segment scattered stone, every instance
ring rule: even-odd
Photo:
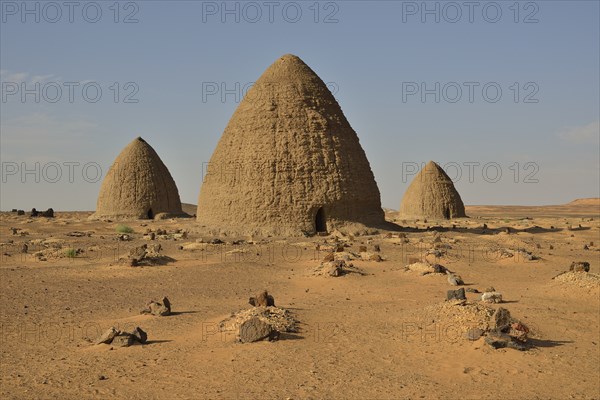
[[[435,272],[434,268],[428,263],[420,262],[416,262],[411,264],[410,264],[405,267],[405,270],[419,273],[422,275],[430,274]]]
[[[444,256],[446,253],[446,251],[439,249],[429,249],[426,254],[427,255],[432,255],[436,258],[440,258]]]
[[[500,258],[509,258],[514,257],[514,254],[508,249],[499,249],[498,252]]]
[[[270,337],[274,336],[274,331],[272,327],[267,323],[263,321],[257,317],[253,317],[245,321],[240,325],[239,332],[240,341],[243,343],[250,343],[260,341]]]
[[[327,272],[328,275],[334,277],[338,277],[343,275],[343,269],[341,264],[339,263],[332,263],[329,268]]]
[[[447,268],[440,264],[435,264],[432,266],[434,274],[435,273],[448,273],[448,272]]]
[[[488,303],[502,303],[502,294],[498,292],[484,292],[481,297],[481,301]]]
[[[148,240],[152,241],[155,240],[156,236],[154,232],[151,232],[147,234],[143,237],[144,240]]]
[[[136,341],[143,344],[147,342],[147,334],[140,327],[136,327],[131,333],[129,332],[117,330],[115,327],[111,327],[100,336],[94,343],[95,345],[102,344],[110,344],[114,346],[121,347],[127,347],[132,345]]]
[[[523,256],[526,260],[532,261],[537,260],[540,258],[534,255],[530,252],[523,248],[520,248],[516,250],[516,252]]]
[[[527,346],[513,339],[510,335],[500,332],[494,331],[490,331],[484,341],[494,349],[508,348],[517,349],[515,350],[523,351],[527,350]]]
[[[323,259],[324,262],[329,262],[334,261],[335,257],[334,253],[333,252],[326,254],[326,255]]]
[[[485,289],[484,292],[494,292],[496,291],[494,287],[489,287]]]
[[[147,245],[144,244],[144,245],[132,248],[129,252],[129,258],[138,260],[139,261],[145,257],[147,252]]]
[[[478,289],[474,288],[466,288],[466,292],[475,293],[480,293]]]
[[[98,378],[98,380],[105,380],[109,379],[107,377],[103,375],[99,375]]]
[[[479,339],[480,337],[484,335],[485,331],[483,329],[477,328],[470,328],[464,335],[467,339],[471,341],[475,341]]]
[[[27,253],[28,251],[28,245],[25,243],[23,243],[21,247],[21,251],[19,252],[23,253]]]
[[[23,210],[18,210],[17,213],[17,215],[22,216],[20,215],[25,215],[25,211]]]
[[[569,271],[580,272],[589,272],[590,268],[590,263],[588,262],[583,262],[579,261],[581,262],[573,262],[570,266]]]
[[[361,252],[360,255],[361,259],[365,261],[371,261],[380,262],[382,261],[382,257],[378,254],[367,252]]]
[[[464,282],[460,276],[456,274],[446,271],[448,275],[447,280],[451,285],[456,286],[462,285],[465,283]]]
[[[17,209],[12,209],[11,212],[16,213],[17,211]]]
[[[356,273],[360,275],[367,275],[362,269],[356,267],[351,263],[347,263],[345,260],[339,259],[337,260],[328,262],[324,262],[314,269],[313,272],[314,275],[322,275],[334,277],[339,277],[345,275],[349,273]]]
[[[30,215],[32,217],[38,217],[39,213],[35,208],[32,208]]]
[[[381,251],[380,246],[379,244],[375,244],[374,246],[373,244],[373,251],[375,252],[379,252]]]
[[[249,304],[250,304],[256,307],[273,307],[275,306],[275,302],[273,296],[269,295],[267,291],[265,290],[256,295],[256,297],[250,297],[249,300]]]
[[[52,218],[54,217],[54,210],[51,208],[49,208],[41,214],[43,217]]]
[[[141,327],[136,327],[132,332],[131,334],[135,340],[142,344],[145,344],[147,340],[147,333],[140,328]]]
[[[162,303],[157,301],[152,300],[147,304],[145,309],[144,309],[139,313],[143,314],[151,314],[157,316],[167,316],[171,314],[171,303],[167,297],[163,297]]]
[[[367,246],[362,245],[360,246],[359,247],[359,253],[367,252]]]
[[[66,236],[75,237],[80,237],[89,236],[91,235],[84,232],[78,231],[73,231],[65,234]]]
[[[131,346],[134,342],[134,338],[132,334],[125,332],[120,331],[112,340],[110,344],[117,347],[127,347]]]
[[[455,300],[466,300],[466,296],[464,287],[456,290],[448,290],[447,293],[447,299],[448,301]]]
[[[115,336],[117,336],[119,332],[116,328],[112,327],[111,327],[100,336],[95,342],[95,344],[99,344],[103,343],[107,344],[111,343]]]
[[[552,250],[554,249],[553,245],[549,245],[549,249]]]
[[[165,308],[166,307],[168,310],[170,314],[171,311],[171,304],[169,299],[165,296],[164,298],[163,296],[162,302]]]
[[[492,328],[502,331],[505,331],[511,323],[512,319],[509,311],[503,307],[499,307],[492,316]]]
[[[128,257],[125,259],[121,258],[120,261],[130,265],[131,266],[148,266],[159,265],[162,263],[173,260],[169,257],[161,255],[162,246],[159,244],[143,244],[143,245],[132,248],[129,251]]]
[[[510,328],[508,334],[512,337],[522,342],[526,342],[528,338],[528,335],[530,331],[528,327],[522,323],[518,321],[511,323]]]
[[[183,231],[185,232],[174,233],[172,236],[174,241],[175,240],[186,239],[188,237],[187,232]]]

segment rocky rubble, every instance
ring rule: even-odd
[[[167,316],[171,314],[171,304],[168,298],[166,296],[162,298],[162,303],[154,300],[149,301],[144,309],[139,313],[144,314],[149,314],[157,316]]]
[[[136,343],[145,344],[147,341],[147,333],[140,328],[141,327],[136,327],[132,332],[128,332],[119,330],[114,327],[111,327],[100,336],[100,337],[93,343],[97,345],[102,344],[110,344],[117,347],[128,347]]]
[[[480,303],[473,303],[464,301],[449,301],[424,308],[418,318],[429,323],[438,324],[443,327],[450,326],[461,334],[466,340],[474,341],[483,336],[485,343],[495,349],[504,348],[511,348],[519,350],[526,350],[532,347],[528,341],[531,330],[522,322],[514,318],[507,309],[500,307],[496,309]],[[464,289],[460,288],[457,292]]]
[[[128,256],[119,260],[121,264],[125,264],[132,267],[161,265],[173,260],[169,257],[161,254],[162,248],[161,244],[143,244],[143,245],[135,247],[129,250]]]
[[[335,260],[333,261],[325,261],[319,264],[313,271],[313,275],[318,276],[323,276],[338,277],[353,273],[360,275],[366,275],[365,271],[343,260]]]
[[[279,338],[281,333],[287,333],[298,332],[298,322],[291,314],[288,310],[272,306],[258,306],[231,314],[228,318],[219,323],[219,328],[221,332],[233,332],[236,336],[236,340],[245,343],[253,342],[266,339],[275,340]]]

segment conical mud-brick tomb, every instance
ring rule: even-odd
[[[293,55],[284,55],[269,67],[249,90],[230,120],[210,160],[200,192],[196,220],[208,227],[236,232],[291,235],[331,230],[350,222],[373,226],[384,222],[384,214],[381,207],[380,194],[368,161],[355,132],[350,125],[337,102],[323,81],[299,58]]]
[[[103,181],[98,198],[96,211],[91,217],[92,219],[111,218],[151,219],[155,218],[184,216],[177,187],[167,168],[152,147],[139,136],[131,142],[118,156],[108,171]]]
[[[407,218],[423,218],[446,219],[466,217],[464,204],[452,181],[441,167],[431,160],[419,173],[411,183],[403,197],[400,207],[400,216]]]

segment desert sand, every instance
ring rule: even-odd
[[[362,236],[334,232],[306,238],[266,237],[220,237],[221,244],[193,219],[90,221],[88,212],[55,212],[55,218],[21,216],[5,212],[0,214],[2,331],[0,397],[8,399],[80,399],[103,398],[153,399],[431,399],[600,398],[600,301],[599,296],[600,202],[592,198],[565,205],[537,207],[466,206],[467,220],[401,220],[396,211],[387,210],[386,219],[403,227],[398,231],[384,231]],[[464,311],[482,306],[477,293],[467,292],[467,305],[454,305],[446,300],[446,292],[454,288],[443,274],[421,275],[403,268],[414,261],[436,262],[461,275],[466,287],[483,291],[492,285],[503,297],[503,303],[484,305],[493,309],[503,307],[530,328],[527,351],[491,348],[483,337],[471,342],[463,332],[481,323],[477,315]],[[274,298],[277,306],[288,311],[297,322],[298,332],[281,333],[279,340],[239,344],[234,331],[219,331],[219,323],[237,311],[249,309],[248,298],[265,288]],[[111,326],[126,330],[138,326],[148,333],[148,342],[125,347],[91,343]],[[331,278],[313,273],[334,243],[359,272]],[[156,262],[133,267],[125,260],[130,249],[143,245],[162,247]],[[147,302],[169,296],[173,314],[163,317],[139,314]],[[573,261],[587,261],[592,266],[585,279],[552,279],[568,269]],[[381,262],[361,260],[361,246],[383,258]],[[126,224],[133,233],[117,233],[117,224]]]

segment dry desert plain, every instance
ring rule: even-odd
[[[7,399],[402,399],[600,399],[600,302],[599,297],[600,199],[587,199],[559,206],[530,207],[472,206],[466,210],[470,218],[451,221],[403,221],[388,209],[386,218],[403,226],[398,232],[381,231],[362,236],[338,232],[307,238],[248,238],[220,237],[225,243],[211,244],[213,238],[194,219],[136,220],[123,222],[134,230],[125,236],[116,232],[117,221],[88,221],[86,212],[56,212],[55,218],[21,216],[6,212],[0,214],[1,344],[0,398]],[[221,330],[218,323],[239,310],[251,308],[247,298],[266,288],[297,323],[296,332],[283,332],[277,341],[237,343],[235,331]],[[465,337],[466,330],[485,324],[485,309],[503,307],[530,328],[527,351],[491,348],[482,337],[472,341]],[[466,288],[484,290],[492,285],[503,297],[503,304],[482,304],[477,293],[467,292],[467,305],[454,305],[444,300],[451,287],[445,275],[405,271],[406,264],[424,260],[441,264],[462,276]],[[124,347],[91,343],[111,326],[126,330],[138,326],[148,333],[148,343]],[[336,277],[318,275],[315,271],[332,248],[361,272]],[[126,259],[130,249],[145,244],[162,248],[152,263],[132,268]],[[139,314],[147,302],[167,295],[173,306],[173,315],[161,317]],[[591,272],[554,280],[575,261],[588,261]],[[376,252],[384,261],[362,261]],[[154,240],[144,233],[153,231]]]

